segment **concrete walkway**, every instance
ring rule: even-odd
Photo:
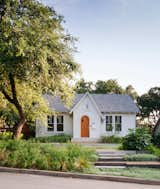
[[[11,189],[9,188],[16,189],[80,189],[84,188],[101,189],[111,188],[114,189],[159,189],[159,186],[154,186],[138,184],[123,183],[106,181],[98,181],[81,179],[63,178],[45,176],[41,176],[24,174],[6,173],[0,173],[0,189]]]

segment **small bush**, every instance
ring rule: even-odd
[[[156,161],[160,159],[155,155],[149,154],[135,154],[133,155],[128,155],[124,156],[123,160],[124,159],[126,161]]]
[[[12,139],[12,135],[14,135],[10,132],[0,132],[0,140],[5,140]]]
[[[67,171],[83,171],[90,168],[92,164],[92,162],[96,161],[97,157],[95,151],[76,144],[69,144],[69,143],[64,146],[57,148],[52,144],[32,143],[29,141],[17,140],[13,140],[3,141],[4,140],[0,141],[0,165],[5,166],[21,168],[25,168],[42,169],[46,170]]]
[[[147,147],[147,150],[151,153],[159,157],[160,160],[160,148],[159,148],[155,146],[151,145]]]
[[[104,143],[121,143],[122,139],[123,138],[113,135],[111,136],[102,136],[101,138],[101,142]]]
[[[158,147],[160,147],[160,133],[156,135],[153,135],[152,140],[153,144],[157,146]]]
[[[56,135],[52,136],[44,137],[39,137],[31,139],[30,140],[30,141],[35,142],[50,143],[56,142],[61,143],[63,143],[71,141],[71,136],[69,135]]]
[[[123,138],[122,143],[122,148],[125,150],[135,150],[140,151],[145,150],[145,148],[151,144],[151,135],[148,130],[149,129],[143,128],[137,128],[134,130],[130,130],[130,133]]]

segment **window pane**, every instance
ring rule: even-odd
[[[57,116],[57,131],[63,131],[63,116]]]
[[[112,116],[106,116],[106,131],[112,131],[113,127],[112,126]]]
[[[54,116],[47,116],[48,124],[47,130],[50,131],[54,131]]]
[[[115,131],[119,131],[118,132],[122,130],[122,117],[120,116],[115,116]]]

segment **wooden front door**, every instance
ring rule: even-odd
[[[89,137],[89,117],[87,116],[83,116],[81,119],[81,137]]]

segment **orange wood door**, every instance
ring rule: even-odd
[[[81,119],[81,137],[89,137],[89,117],[87,116],[83,116]]]

